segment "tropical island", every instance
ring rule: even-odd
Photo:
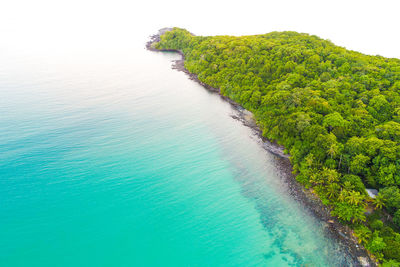
[[[358,240],[382,266],[400,266],[400,59],[366,55],[337,46],[331,42],[312,35],[288,31],[249,36],[196,36],[184,29],[174,28],[163,31],[150,45],[154,49],[180,52],[185,58],[184,67],[204,85],[218,90],[220,94],[234,101],[253,113],[257,124],[265,138],[285,147],[285,152],[289,155],[296,180],[318,197],[329,208],[330,214],[352,229],[352,233]]]

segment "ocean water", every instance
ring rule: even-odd
[[[335,266],[352,265],[352,260],[338,242],[327,237],[323,224],[292,198],[277,168],[274,156],[265,151],[252,131],[231,117],[235,112],[229,104],[192,81],[183,73],[171,69],[172,61],[179,58],[177,54],[146,51],[143,43],[129,50],[87,51],[83,53],[52,51],[38,55],[2,52],[0,56],[0,151],[0,266]]]

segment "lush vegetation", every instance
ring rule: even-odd
[[[298,181],[308,188],[312,189],[331,210],[332,214],[352,227],[360,242],[382,262],[394,267],[400,260],[400,235],[398,231],[400,222],[400,60],[365,55],[336,46],[331,42],[311,35],[292,32],[274,32],[262,35],[237,37],[227,36],[204,37],[194,36],[184,29],[175,28],[162,36],[155,48],[181,50],[185,56],[185,67],[202,81],[216,88],[220,88],[221,92],[254,113],[265,137],[285,146],[289,154]],[[365,187],[379,189],[379,195],[372,200],[366,192]],[[368,209],[374,210],[366,215]]]

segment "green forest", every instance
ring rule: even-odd
[[[290,157],[296,179],[319,196],[323,203],[330,207],[331,214],[352,228],[360,243],[385,266],[400,266],[400,59],[366,55],[337,46],[331,42],[312,35],[288,31],[249,36],[213,36],[209,37],[195,36],[183,29],[175,28],[162,35],[155,48],[162,50],[179,50],[185,55],[185,66],[190,72],[198,75],[199,80],[215,88],[219,88],[221,93],[254,113],[257,122],[266,138],[284,146]],[[368,196],[366,188],[378,189],[379,193],[374,199]]]

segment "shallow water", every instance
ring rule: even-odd
[[[348,265],[352,262],[336,241],[327,237],[322,224],[291,198],[275,164],[273,155],[267,153],[249,128],[230,117],[235,111],[217,95],[209,93],[182,73],[171,69],[171,61],[180,57],[172,53],[158,53],[146,51],[142,45],[123,51],[110,50],[71,54],[56,53],[34,56],[5,53],[0,54],[0,228],[0,266],[303,266],[331,266]]]

